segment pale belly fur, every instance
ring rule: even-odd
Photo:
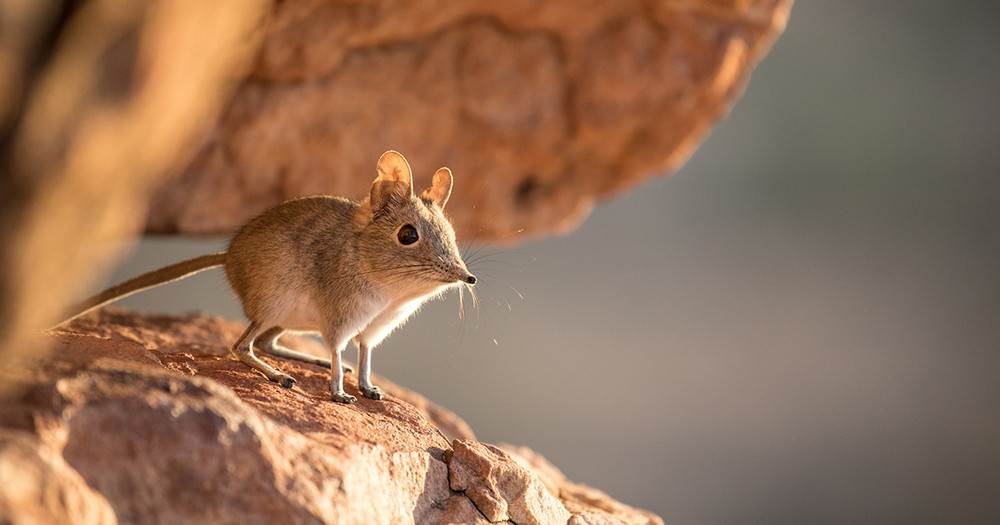
[[[339,347],[355,337],[373,348],[415,312],[428,299],[440,293],[440,290],[429,295],[413,298],[392,300],[382,297],[370,297],[354,302],[336,320],[331,320],[337,326],[326,326],[327,321],[314,300],[308,294],[287,294],[272,301],[272,318],[264,323],[272,326],[276,325],[293,332],[317,332],[328,338],[337,338],[326,342],[335,347]]]
[[[309,294],[290,294],[273,299],[272,317],[267,324],[276,325],[295,332],[319,332],[327,337],[334,328],[342,340],[349,339],[358,333],[386,308],[388,302],[377,297],[357,301],[339,315],[337,319],[327,320],[324,313]],[[336,326],[327,326],[328,322],[336,323]]]

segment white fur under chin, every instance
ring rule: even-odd
[[[428,294],[414,298],[404,298],[398,299],[386,307],[357,336],[358,342],[374,348],[394,330],[404,324],[424,303],[441,295],[448,289],[458,283],[444,284]]]

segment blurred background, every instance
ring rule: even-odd
[[[1000,6],[994,1],[797,2],[785,33],[755,73],[744,96],[679,173],[647,183],[601,206],[575,233],[503,249],[485,247],[474,265],[481,306],[459,321],[457,293],[430,304],[375,352],[375,371],[455,411],[472,425],[481,440],[529,446],[546,456],[574,480],[596,486],[625,502],[649,509],[675,524],[775,523],[1000,523]],[[201,310],[239,319],[241,312],[219,270],[125,300],[124,305],[157,313]],[[111,280],[115,281],[224,246],[226,239],[184,240],[149,238]]]

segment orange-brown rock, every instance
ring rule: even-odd
[[[157,194],[147,226],[154,232],[228,233],[264,208],[296,196],[325,192],[361,199],[368,190],[380,152],[397,148],[412,162],[418,185],[426,183],[436,167],[450,166],[457,179],[449,210],[461,237],[501,241],[567,230],[585,216],[597,199],[629,187],[654,174],[679,167],[740,94],[751,70],[783,28],[792,0],[645,0],[599,1],[559,0],[453,0],[410,2],[394,0],[299,0],[277,3],[263,30],[263,42],[249,78],[244,81],[199,155],[182,176]]]
[[[281,366],[299,379],[293,390],[274,385],[227,354],[227,347],[241,332],[239,324],[205,316],[153,317],[106,310],[77,321],[65,331],[52,332],[53,356],[44,366],[22,360],[1,372],[0,379],[13,383],[17,392],[0,414],[0,522],[101,523],[486,523],[510,520],[519,523],[663,523],[657,516],[618,503],[594,490],[590,499],[579,497],[581,489],[528,449],[501,449],[478,442],[466,424],[454,414],[381,378],[379,383],[389,395],[381,402],[362,398],[353,406],[329,401],[329,371],[310,365],[282,361]],[[310,342],[300,339],[295,346],[308,350]],[[347,389],[357,390],[352,375]]]
[[[510,521],[517,524],[534,525],[569,522],[570,514],[553,493],[558,495],[558,491],[551,491],[534,475],[505,452],[497,447],[482,443],[456,440],[450,458],[449,478],[452,490],[462,491],[491,522]]]

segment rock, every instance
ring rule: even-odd
[[[451,489],[464,492],[491,522],[510,521],[519,524],[567,523],[571,515],[562,504],[530,470],[520,465],[501,449],[487,444],[456,439],[450,461],[449,477]]]
[[[529,448],[500,444],[500,448],[526,469],[535,474],[551,493],[559,495],[560,500],[571,514],[570,525],[635,525],[662,524],[662,519],[651,512],[629,506],[615,500],[600,490],[582,484],[574,483],[566,478],[561,471],[542,456]]]
[[[0,433],[0,479],[4,480],[0,493],[0,521],[7,523],[40,523],[110,524],[116,522],[114,512],[106,499],[90,487],[77,471],[68,465],[58,450],[38,439],[36,435],[25,431],[2,429]]]
[[[228,233],[265,208],[296,196],[326,192],[358,199],[367,195],[379,153],[396,148],[411,161],[418,186],[428,183],[435,168],[449,166],[457,178],[448,208],[460,237],[504,242],[567,230],[577,224],[600,198],[607,198],[657,173],[678,168],[739,96],[751,70],[783,29],[792,0],[722,0],[581,2],[577,0],[481,0],[397,1],[298,0],[278,3],[263,30],[263,42],[251,74],[242,84],[204,147],[182,176],[160,191],[151,207],[148,229],[153,232]]]
[[[663,523],[658,517],[606,500],[587,501],[574,496],[579,489],[529,449],[501,449],[478,442],[458,416],[382,378],[376,380],[388,395],[379,402],[360,397],[356,405],[343,405],[329,401],[329,373],[321,367],[263,357],[298,378],[293,390],[274,385],[227,354],[243,327],[231,321],[195,315],[176,317],[138,315],[117,310],[104,310],[78,320],[64,330],[47,333],[54,349],[49,361],[24,357],[0,372],[0,379],[14,384],[14,393],[0,412],[0,517],[0,522],[127,523],[486,523],[502,520],[526,523]],[[305,352],[323,351],[318,345],[302,338],[290,343]],[[347,391],[358,390],[353,374],[348,376]]]
[[[120,241],[141,232],[150,192],[181,159],[189,159],[233,88],[233,79],[243,76],[254,48],[252,35],[268,4],[261,0],[147,0],[99,0],[81,1],[33,0],[25,2],[4,2],[0,12],[0,298],[0,368],[24,347],[39,350],[30,333],[55,321],[65,304],[89,290],[91,283],[113,264],[126,246]]]
[[[61,308],[82,294],[117,261],[148,215],[148,232],[228,233],[267,206],[304,194],[332,193],[360,199],[367,193],[378,154],[389,148],[401,149],[413,163],[419,184],[427,184],[433,169],[446,164],[455,170],[457,182],[448,209],[461,238],[506,242],[572,228],[594,204],[660,170],[677,168],[738,95],[752,68],[784,26],[792,0],[623,0],[619,2],[461,0],[405,2],[394,0],[221,0],[80,1],[37,0],[6,5],[0,41],[0,232],[0,367],[22,349],[40,346],[30,333],[58,321]],[[148,207],[151,192],[180,170],[184,174],[157,193],[152,211]]]

